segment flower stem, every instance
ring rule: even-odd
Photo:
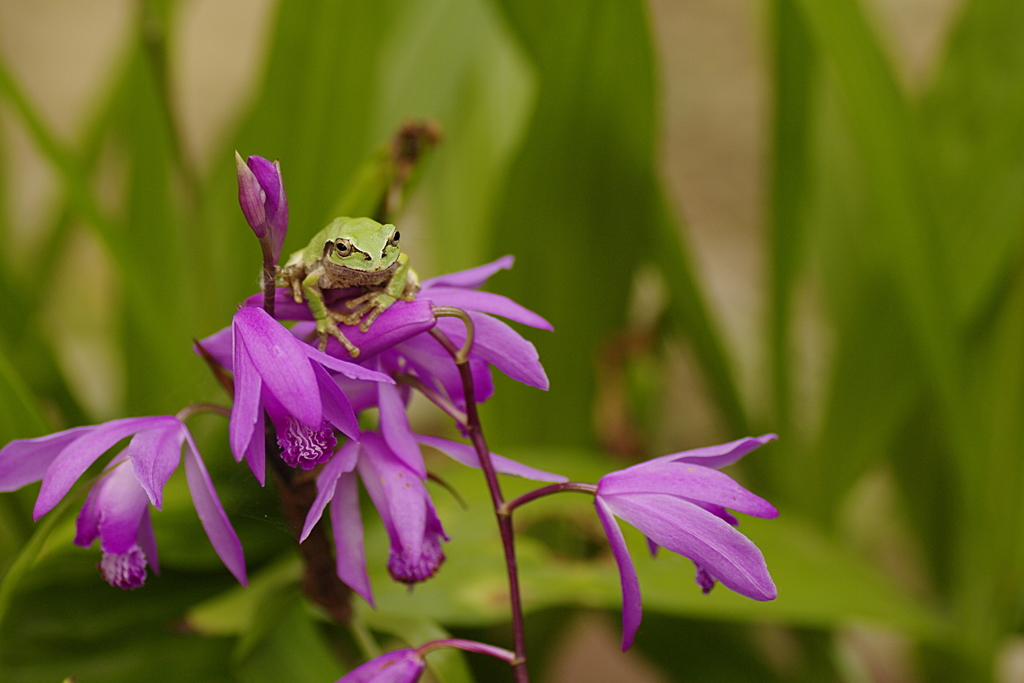
[[[348,625],[352,617],[351,589],[337,577],[335,563],[325,525],[317,523],[303,542],[298,543],[298,535],[317,494],[315,479],[301,477],[281,459],[279,447],[271,423],[267,419],[266,448],[267,459],[273,471],[283,510],[292,528],[304,565],[302,588],[307,598],[323,607],[340,625]]]
[[[436,317],[456,317],[461,319],[465,323],[467,336],[463,346],[456,352],[453,355],[457,364],[461,365],[466,363],[474,342],[475,332],[475,327],[469,315],[463,310],[459,308],[450,306],[433,306],[432,311]]]
[[[563,492],[574,492],[587,493],[591,495],[595,495],[597,491],[597,485],[578,482],[567,482],[563,483],[557,483],[531,491],[503,504],[499,512],[509,516],[513,510],[522,505],[545,496]]]
[[[276,264],[273,253],[272,240],[268,233],[268,236],[259,240],[261,247],[263,264],[262,271],[263,308],[272,319],[275,316]]]
[[[437,326],[430,330],[430,334],[435,337],[455,360],[461,378],[466,404],[466,432],[476,451],[489,488],[502,540],[509,582],[510,600],[512,615],[515,658],[511,663],[515,683],[528,683],[525,642],[525,634],[511,515],[503,511],[504,501],[499,482],[482,429],[475,399],[475,389],[468,359],[468,352],[473,336],[472,320],[464,312],[459,316],[467,325],[467,344],[460,350]],[[456,315],[454,311],[445,311],[450,315]]]
[[[400,373],[393,376],[396,381],[404,383],[420,392],[426,398],[436,405],[443,411],[461,425],[465,425],[468,419],[465,413],[457,408],[454,404],[431,387],[427,385],[416,376],[405,373]]]
[[[222,417],[229,418],[231,412],[230,408],[210,403],[201,402],[189,405],[179,411],[175,416],[179,420],[183,422],[195,415],[203,413],[211,413],[221,415]]]

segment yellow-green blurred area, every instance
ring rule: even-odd
[[[538,683],[708,681],[890,683],[1024,681],[1024,5],[1010,0],[239,0],[0,0],[0,443],[117,417],[173,413],[193,401],[228,401],[190,344],[228,324],[239,301],[258,290],[260,250],[238,207],[233,151],[280,160],[292,215],[285,254],[304,245],[329,220],[363,165],[407,120],[433,120],[444,132],[398,221],[414,266],[424,278],[515,254],[516,265],[487,284],[550,319],[556,332],[520,329],[537,346],[552,384],[546,393],[498,377],[496,395],[483,406],[483,426],[495,451],[587,482],[641,459],[770,431],[781,436],[728,472],[779,507],[779,520],[743,520],[740,529],[760,545],[780,590],[777,601],[759,604],[719,587],[704,597],[694,582],[692,562],[665,552],[651,559],[630,528],[646,613],[633,651],[619,654],[618,573],[589,503],[582,495],[544,499],[517,512],[531,671]],[[204,416],[190,423],[246,552],[253,588],[239,589],[208,546],[178,472],[154,521],[164,573],[131,593],[108,587],[95,568],[100,552],[73,547],[73,505],[20,581],[0,583],[0,681],[333,681],[358,659],[357,639],[303,601],[291,535],[273,496],[230,458],[223,420]],[[429,485],[452,540],[440,575],[409,592],[386,579],[384,532],[369,509],[367,546],[380,612],[357,607],[358,623],[384,648],[444,633],[510,645],[500,544],[479,473],[428,461],[468,504],[465,510],[441,486]],[[0,572],[31,548],[33,487],[0,495]],[[507,668],[476,656],[430,655],[439,683],[511,680]],[[450,421],[424,401],[411,406],[415,429],[455,437]]]

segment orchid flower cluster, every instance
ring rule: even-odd
[[[159,558],[150,514],[162,506],[163,489],[184,455],[186,479],[198,517],[220,559],[241,584],[248,582],[242,546],[220,501],[186,421],[194,413],[208,409],[229,417],[230,452],[264,485],[268,461],[275,472],[313,470],[317,493],[306,509],[298,542],[305,541],[329,507],[337,579],[372,605],[374,600],[364,547],[358,483],[370,498],[391,540],[387,568],[393,580],[412,585],[427,580],[443,566],[447,536],[424,482],[429,476],[419,447],[429,445],[460,463],[484,470],[502,535],[509,576],[516,652],[454,638],[387,653],[352,670],[338,683],[411,682],[419,679],[427,652],[448,646],[507,660],[517,681],[528,680],[511,517],[516,507],[557,492],[589,493],[619,569],[623,596],[623,650],[631,646],[642,616],[639,580],[617,519],[626,521],[647,536],[652,553],[660,546],[693,560],[700,589],[707,594],[717,582],[758,601],[775,599],[776,590],[759,548],[739,532],[731,510],[763,518],[776,517],[775,508],[718,470],[775,438],[772,434],[664,456],[607,474],[595,484],[577,482],[489,453],[476,409],[494,393],[493,368],[520,382],[546,391],[549,383],[534,346],[500,318],[551,331],[549,322],[504,296],[479,290],[491,275],[514,264],[511,255],[473,269],[425,280],[414,301],[397,301],[364,332],[354,326],[344,332],[361,352],[356,360],[332,337],[323,352],[317,348],[311,311],[284,289],[274,289],[273,275],[288,226],[288,207],[279,164],[256,156],[237,160],[240,206],[264,251],[264,292],[242,302],[228,327],[196,343],[195,351],[208,361],[232,397],[232,407],[189,406],[176,415],[126,418],[9,443],[0,450],[0,491],[11,491],[42,480],[33,513],[36,520],[51,511],[100,457],[125,440],[92,485],[77,518],[75,544],[88,548],[99,539],[101,575],[113,586],[128,590],[142,586],[150,569],[159,575]],[[413,390],[420,392],[453,419],[470,445],[413,432],[406,412]],[[505,502],[495,473],[516,475],[548,485]],[[359,291],[329,291],[328,305],[339,307]],[[373,408],[380,416],[374,428],[362,426],[358,415]]]

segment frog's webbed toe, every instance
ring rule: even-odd
[[[351,342],[337,326],[333,312],[331,317],[317,324],[317,334],[319,338],[319,343],[318,347],[321,352],[325,352],[328,339],[328,336],[332,336],[340,342],[346,349],[352,358],[357,358],[361,351]]]
[[[359,325],[361,331],[366,332],[375,320],[396,301],[394,297],[382,291],[372,291],[346,302],[346,307],[352,311],[348,314],[342,314],[342,322],[349,325]]]

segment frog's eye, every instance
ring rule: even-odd
[[[393,235],[389,241],[389,245],[397,247],[399,242],[400,236],[400,232],[396,231]]]
[[[334,245],[336,251],[338,255],[342,257],[346,257],[352,254],[353,250],[351,245],[346,241],[342,240],[338,240]]]

